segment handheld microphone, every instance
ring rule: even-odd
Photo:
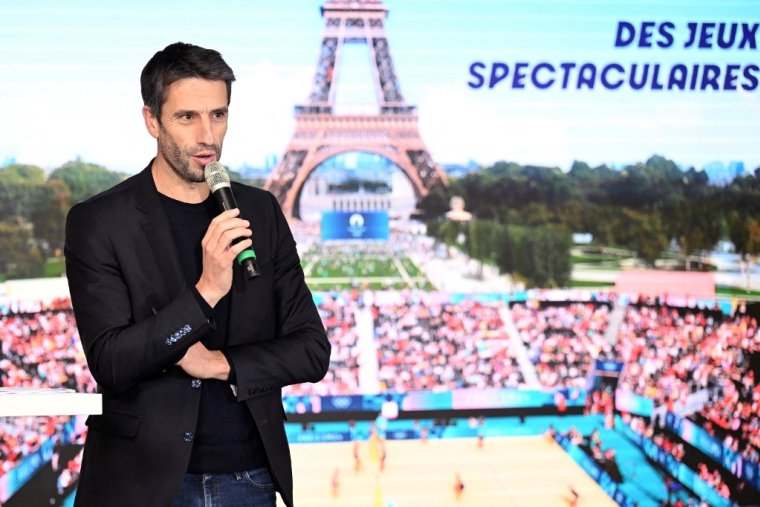
[[[215,199],[218,208],[221,212],[238,207],[231,189],[230,179],[226,169],[223,165],[216,161],[213,161],[205,166],[205,179]],[[252,247],[248,247],[239,253],[236,257],[237,261],[244,269],[247,279],[250,280],[258,276],[260,272],[256,262],[256,255]],[[232,241],[233,245],[245,239],[239,236]]]

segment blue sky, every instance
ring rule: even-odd
[[[421,133],[435,159],[441,163],[512,161],[569,168],[573,160],[619,165],[644,160],[656,152],[686,166],[740,160],[750,169],[760,166],[760,106],[757,92],[616,90],[512,90],[506,82],[493,89],[474,90],[467,86],[471,62],[587,63],[710,63],[715,65],[758,63],[758,51],[682,49],[688,21],[757,22],[760,9],[756,1],[673,1],[537,0],[529,2],[505,0],[385,0],[391,12],[386,27],[401,88],[408,102],[419,107]],[[0,9],[0,162],[8,157],[51,169],[77,156],[129,174],[141,169],[155,152],[155,143],[142,126],[139,73],[154,52],[177,40],[219,49],[239,77],[233,88],[230,123],[222,161],[233,168],[245,163],[260,167],[267,156],[282,155],[293,128],[293,106],[304,102],[309,93],[323,28],[317,0],[192,2],[4,1]],[[671,49],[614,48],[615,31],[620,20],[674,22],[676,45]],[[373,95],[361,46],[348,51],[337,93],[346,103]]]

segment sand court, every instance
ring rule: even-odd
[[[471,438],[419,441],[412,440],[377,442],[360,442],[358,449],[360,469],[356,470],[354,443],[296,444],[291,446],[294,464],[295,502],[298,506],[406,507],[485,506],[570,506],[572,497],[570,486],[580,494],[579,506],[616,506],[615,502],[554,442],[545,436],[487,438],[480,448],[477,439]],[[384,444],[386,453],[384,470],[380,471]],[[465,486],[459,493],[457,473]],[[333,490],[333,479],[336,469],[338,487]]]

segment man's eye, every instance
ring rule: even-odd
[[[190,120],[192,117],[192,115],[188,114],[184,114],[180,116],[180,119],[185,120]]]
[[[214,114],[214,117],[218,119],[224,118],[226,115],[226,113],[222,112],[218,112]]]

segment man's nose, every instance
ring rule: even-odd
[[[211,120],[208,118],[204,118],[199,122],[199,126],[197,134],[198,138],[197,141],[199,144],[210,145],[214,145],[214,137],[213,133]]]

